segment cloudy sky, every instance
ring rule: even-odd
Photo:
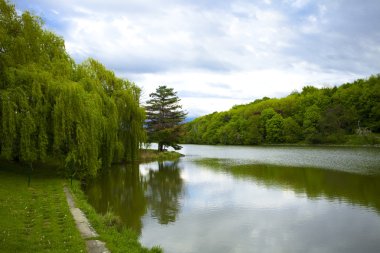
[[[262,96],[275,97],[282,97],[295,90],[301,90],[304,85],[313,85],[317,87],[331,86],[380,73],[380,1],[374,0],[242,0],[238,1],[204,0],[105,0],[68,0],[62,1],[40,0],[13,0],[19,11],[29,10],[43,18],[46,27],[65,39],[67,50],[78,63],[89,57],[97,59],[118,75],[133,81],[144,90],[144,99],[160,85],[166,85],[175,89],[182,100],[183,105],[191,117],[228,109],[235,104],[247,103]]]

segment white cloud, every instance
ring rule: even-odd
[[[16,1],[16,7],[23,9],[30,9],[44,18],[48,27],[64,37],[68,51],[78,62],[92,56],[120,75],[133,81],[143,88],[146,96],[159,85],[166,84],[178,91],[193,92],[193,96],[189,95],[183,98],[184,106],[192,116],[228,109],[232,105],[246,102],[265,96],[282,96],[307,84],[323,85],[330,84],[337,84],[377,73],[380,66],[379,38],[378,28],[380,5],[370,1],[358,4],[354,1],[343,3],[324,0],[316,2],[305,0],[284,0],[275,4],[269,0],[247,1],[243,0],[226,2],[220,1],[142,1],[133,0],[125,1],[112,0],[106,1],[78,1],[69,0],[61,2],[43,0],[25,1]],[[223,84],[225,89],[216,89],[215,84]],[[205,98],[204,94],[209,94],[209,99]]]

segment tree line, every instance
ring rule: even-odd
[[[0,155],[2,159],[20,161],[31,166],[36,161],[44,161],[48,159],[60,160],[66,172],[72,176],[83,177],[89,175],[95,175],[100,168],[109,166],[113,161],[130,160],[136,158],[140,143],[145,140],[146,136],[143,126],[146,111],[140,106],[140,89],[132,82],[116,77],[114,73],[95,60],[89,59],[80,64],[76,64],[66,51],[63,39],[51,32],[44,29],[42,20],[27,11],[19,15],[12,4],[4,0],[0,0],[0,138]]]
[[[96,60],[88,59],[80,64],[76,64],[66,51],[63,39],[51,32],[44,29],[42,20],[28,12],[18,14],[13,5],[4,0],[0,1],[0,158],[22,162],[32,167],[35,161],[58,160],[63,166],[67,175],[81,177],[96,175],[99,169],[109,167],[113,162],[137,159],[140,143],[147,141],[157,142],[160,150],[170,146],[179,150],[178,143],[184,129],[185,134],[181,142],[203,144],[243,144],[247,145],[267,143],[342,143],[347,141],[347,136],[355,134],[364,138],[365,142],[376,142],[371,133],[380,133],[380,75],[373,76],[366,80],[360,80],[337,87],[319,89],[309,86],[304,87],[302,92],[295,92],[284,98],[278,99],[262,98],[245,105],[238,105],[225,112],[215,113],[198,118],[191,122],[179,127],[186,115],[179,103],[180,101],[173,89],[161,85],[151,95],[144,110],[140,103],[140,90],[134,83],[118,77]],[[144,120],[147,109],[147,121]]]
[[[184,125],[186,134],[183,138],[183,143],[208,144],[221,144],[250,145],[272,143],[309,143],[313,144],[332,143],[346,143],[351,141],[370,144],[378,143],[379,141],[372,133],[380,133],[380,74],[366,79],[362,79],[336,87],[319,89],[311,86],[304,87],[301,92],[294,92],[286,97],[278,99],[265,97],[244,105],[238,105],[225,112],[216,112],[196,119]]]

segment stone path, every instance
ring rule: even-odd
[[[88,253],[110,253],[110,252],[106,247],[104,242],[95,239],[99,236],[93,228],[82,211],[78,208],[76,207],[72,196],[67,186],[64,186],[64,190],[70,210],[75,221],[76,225],[82,236],[86,241],[86,244]]]

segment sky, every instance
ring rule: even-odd
[[[188,117],[192,118],[214,112],[227,110],[237,104],[244,104],[263,97],[283,97],[294,91],[301,91],[303,86],[329,87],[380,73],[380,0],[241,0],[237,1],[207,0],[81,0],[52,1],[48,0],[15,0],[16,9],[21,12],[27,10],[41,17],[45,23],[45,27],[64,38],[67,51],[79,63],[90,57],[99,61],[118,76],[134,82],[143,90],[142,103],[160,85],[166,85],[177,91],[184,109],[188,112]]]

